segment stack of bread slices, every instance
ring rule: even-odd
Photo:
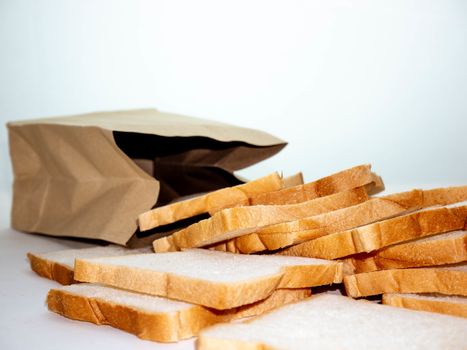
[[[408,344],[415,348],[436,349],[461,348],[467,344],[467,204],[467,186],[414,190],[387,195],[376,195],[384,189],[381,177],[371,172],[370,165],[360,165],[303,185],[300,175],[285,180],[275,173],[239,186],[224,189],[154,209],[138,216],[140,231],[161,228],[202,214],[209,217],[154,241],[152,247],[135,250],[115,246],[99,247],[29,255],[32,269],[42,276],[55,280],[67,286],[51,289],[46,301],[50,310],[73,319],[114,326],[146,339],[161,342],[172,342],[200,335],[196,345],[201,349],[249,349],[282,348],[359,349],[373,347],[392,349]],[[330,295],[325,286],[343,284],[341,295]],[[371,302],[353,298],[371,297]],[[247,321],[230,323],[248,317]],[[387,334],[379,334],[382,328]]]

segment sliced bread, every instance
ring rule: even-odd
[[[380,191],[384,187],[381,178],[371,172],[371,165],[359,165],[322,178],[315,181],[300,185],[275,191],[264,193],[259,193],[251,196],[250,205],[278,205],[298,203],[333,194],[368,185],[368,189],[373,190],[376,188]]]
[[[258,315],[277,307],[309,297],[311,293],[310,289],[288,289],[278,290],[264,300],[235,309],[220,311],[188,303],[155,296],[131,292],[106,286],[95,284],[84,283],[50,290],[46,299],[49,310],[69,318],[77,320],[91,322],[99,325],[104,324],[132,333],[143,339],[161,342],[173,342],[195,336],[204,327],[220,322],[225,322],[243,317]]]
[[[156,252],[176,251],[185,248],[201,247],[212,244],[249,233],[262,227],[282,222],[294,220],[312,215],[316,215],[357,204],[366,201],[368,198],[365,188],[362,187],[338,193],[329,196],[317,198],[309,201],[296,204],[285,205],[251,206],[237,207],[220,211],[210,218],[196,223],[174,233],[171,236],[163,237],[154,241],[153,246]]]
[[[248,205],[250,197],[255,194],[266,192],[274,191],[282,188],[283,183],[281,177],[278,173],[273,173],[264,177],[237,186],[225,188],[182,201],[155,208],[139,215],[138,219],[140,231],[145,231],[163,225],[168,224],[205,213],[214,213],[222,209],[242,205]]]
[[[140,248],[136,249],[129,249],[124,247],[113,245],[107,245],[109,246],[104,246],[76,249],[70,249],[45,253],[28,253],[27,256],[30,262],[31,269],[39,275],[46,278],[56,281],[64,285],[68,285],[76,282],[74,279],[74,263],[76,258],[93,258],[111,256],[120,256],[133,254],[150,253],[152,252],[151,247]]]
[[[455,231],[429,237],[419,239],[404,243],[399,244],[384,248],[369,254],[359,254],[346,260],[356,273],[369,272],[378,270],[403,268],[429,266],[460,263],[467,260],[467,231]]]
[[[348,295],[355,298],[388,293],[438,293],[448,295],[452,295],[467,296],[467,263],[446,266],[426,267],[421,268],[399,269],[384,270],[345,276],[344,279],[345,288]]]
[[[257,228],[254,232],[220,243],[212,248],[216,250],[245,253],[253,253],[268,250],[275,250],[303,242],[336,232],[348,229],[398,215],[421,208],[423,201],[423,191],[419,190],[407,191],[382,197],[372,198],[362,203],[330,212],[305,218],[273,225],[261,228]]]
[[[467,297],[446,296],[438,295],[410,294],[384,294],[382,300],[382,304],[398,307],[421,311],[427,311],[462,317],[467,317]]]
[[[300,302],[285,306],[266,314],[242,323],[215,325],[202,331],[197,341],[197,349],[202,350],[224,349],[235,350],[245,350],[282,349],[286,350],[309,349],[333,350],[338,349],[352,350],[371,349],[389,350],[400,349],[423,349],[428,350],[451,349],[464,349],[467,342],[467,320],[460,318],[423,312],[419,312],[386,306],[364,301],[357,301],[343,296],[320,294]]]
[[[368,224],[420,209],[434,206],[447,205],[467,200],[467,186],[441,188],[429,190],[415,190],[371,199],[361,204],[338,210],[321,215],[278,224],[259,229],[252,233],[234,239],[230,242],[222,242],[219,250],[227,249],[232,252],[252,253],[267,250],[276,250],[300,243],[306,246],[308,241],[330,234]]]
[[[339,232],[308,241],[307,243],[286,248],[282,253],[286,255],[313,257],[327,259],[336,259],[364,252],[368,253],[394,244],[440,233],[463,229],[467,222],[467,206],[461,206],[452,208],[441,208],[429,210],[425,210],[402,216],[393,218],[348,230]]]
[[[172,298],[222,310],[249,304],[267,298],[275,289],[288,288],[304,288],[341,282],[343,277],[342,263],[333,261],[297,257],[241,255],[196,249],[181,252],[135,255],[123,257],[76,260],[75,271],[75,280],[100,283],[133,291]]]

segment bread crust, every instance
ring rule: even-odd
[[[201,247],[212,244],[252,232],[262,227],[274,224],[293,220],[311,215],[316,215],[332,211],[357,204],[366,201],[368,198],[365,188],[362,187],[297,204],[276,206],[249,206],[226,209],[217,213],[209,219],[203,220],[177,232],[168,237],[165,237],[154,241],[153,245],[155,252],[162,252],[179,250],[185,248]]]
[[[433,267],[429,268],[396,269],[377,271],[344,276],[345,289],[348,295],[355,298],[388,293],[439,293],[449,295],[456,295],[467,296],[467,272],[439,267]]]
[[[368,272],[380,270],[429,266],[460,263],[461,262],[467,261],[467,230],[464,235],[450,238],[421,242],[417,241],[404,243],[384,248],[375,252],[368,254],[359,254],[346,260],[353,268],[356,273]]]
[[[143,339],[161,342],[174,342],[197,335],[200,330],[210,325],[244,317],[258,315],[277,307],[309,297],[311,293],[311,289],[279,290],[273,293],[270,297],[250,305],[246,305],[240,308],[220,312],[197,305],[173,312],[150,312],[137,308],[112,302],[101,298],[84,296],[57,289],[53,289],[48,292],[47,303],[49,310],[72,319],[90,322],[100,325],[108,325],[131,333]]]
[[[32,270],[38,274],[39,276],[54,280],[63,285],[68,285],[78,283],[74,278],[74,273],[73,269],[66,265],[51,261],[43,258],[39,255],[36,255],[32,253],[28,253],[27,256],[29,260],[30,264]]]
[[[342,262],[333,262],[317,265],[289,266],[285,267],[278,273],[247,281],[231,283],[214,282],[150,270],[116,265],[107,265],[95,263],[90,260],[81,260],[77,259],[75,267],[75,279],[84,282],[101,283],[123,289],[185,301],[220,310],[230,309],[265,299],[277,289],[301,288],[342,282],[343,276]]]
[[[441,297],[437,300],[429,299],[420,299],[412,297],[408,295],[390,294],[384,294],[382,300],[382,304],[398,307],[421,311],[426,311],[467,318],[467,304],[463,303],[457,303],[448,299]]]
[[[412,211],[436,205],[447,205],[467,200],[467,186],[460,186],[456,187],[439,188],[428,190],[423,190],[416,189],[411,191],[398,193],[382,197],[373,198],[363,203],[316,216],[277,224],[258,229],[251,233],[221,243],[212,249],[248,254],[268,250],[276,250],[295,245],[292,249],[306,249],[307,242],[320,237],[386,219]],[[282,253],[286,255],[294,255],[286,249]]]
[[[329,195],[368,185],[370,190],[375,183],[380,187],[382,186],[381,179],[371,172],[371,165],[359,165],[322,178],[315,181],[300,185],[271,192],[257,194],[252,196],[250,200],[250,205],[280,205],[298,203]]]
[[[243,205],[249,205],[249,198],[254,194],[282,189],[283,183],[281,176],[277,173],[273,173],[259,179],[251,181],[241,185],[225,188],[202,195],[197,197],[156,208],[141,214],[138,217],[139,227],[141,231],[145,231],[160,226],[205,213],[212,214],[222,209],[232,207]]]
[[[325,235],[348,229],[404,213],[413,210],[419,209],[423,201],[423,192],[420,190],[412,190],[412,191],[400,193],[383,197],[372,198],[362,203],[326,213],[292,221],[277,224],[257,229],[252,233],[223,242],[216,249],[220,250],[225,249],[230,252],[239,252],[248,254],[266,250],[275,250],[287,247],[295,244],[298,248],[301,243],[306,244],[307,241],[321,237]],[[287,249],[283,253],[287,255]]]
[[[463,228],[467,220],[467,206],[462,206],[453,208],[442,208],[418,212],[390,219],[344,231],[339,232],[312,240],[304,244],[286,249],[285,254],[289,255],[329,259],[335,259],[364,252],[368,253],[390,245],[431,235],[458,230]]]

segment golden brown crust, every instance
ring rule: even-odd
[[[426,311],[467,318],[467,303],[457,303],[449,299],[441,297],[437,300],[431,299],[423,299],[412,297],[408,295],[390,294],[384,294],[382,300],[382,304],[398,307],[421,311]]]
[[[306,245],[307,241],[326,235],[340,231],[363,225],[400,214],[412,210],[419,209],[423,201],[423,192],[420,190],[413,190],[408,192],[404,192],[379,198],[373,198],[362,203],[319,215],[292,221],[277,224],[257,229],[252,233],[223,242],[217,249],[225,249],[230,252],[253,253],[265,250],[277,250],[294,244],[300,248],[301,244]],[[289,255],[288,250],[286,248],[283,252],[284,255]]]
[[[262,227],[278,223],[297,219],[312,215],[316,215],[336,210],[366,201],[368,198],[365,188],[362,187],[297,204],[274,206],[250,206],[227,209],[217,213],[209,219],[203,220],[186,228],[176,232],[168,238],[164,238],[154,241],[153,245],[155,252],[163,252],[186,248],[199,247],[208,245],[238,236],[240,236]]]
[[[282,179],[278,173],[273,173],[259,179],[251,181],[241,185],[225,188],[215,191],[193,198],[156,208],[144,213],[140,214],[138,218],[140,231],[145,231],[160,226],[205,213],[214,213],[222,209],[236,206],[249,204],[249,197],[257,193],[273,191],[280,189],[283,185]]]
[[[371,165],[361,165],[348,169],[342,171],[309,183],[272,192],[256,194],[250,198],[250,205],[278,205],[298,203],[329,195],[374,183],[377,180],[371,172]]]
[[[229,309],[265,299],[277,289],[300,288],[329,284],[342,281],[342,263],[338,262],[325,263],[317,265],[289,266],[284,268],[276,274],[244,282],[230,283],[213,282],[167,273],[115,265],[105,265],[77,259],[75,269],[75,278],[80,281],[87,282],[101,283],[123,289],[185,301],[220,310]]]
[[[363,252],[370,252],[390,245],[431,235],[446,232],[463,229],[467,218],[467,206],[452,208],[442,208],[414,213],[355,228],[350,230],[335,233],[309,241],[305,244],[291,247],[285,250],[287,255],[310,257],[328,259],[335,259]]]
[[[149,312],[129,306],[113,303],[100,298],[87,297],[56,289],[51,289],[48,294],[47,301],[49,310],[75,320],[91,322],[99,325],[104,324],[132,333],[143,339],[161,342],[173,342],[197,335],[200,330],[215,323],[227,321],[244,317],[258,315],[277,307],[309,297],[312,292],[308,289],[286,290],[278,290],[269,297],[250,305],[246,305],[237,309],[221,311],[209,309],[196,305],[174,312],[161,313]]]
[[[147,313],[142,310],[137,309],[127,306],[117,304],[97,298],[90,298],[52,289],[49,293],[47,299],[47,303],[50,310],[72,319],[91,322],[99,325],[104,324],[132,333],[143,339],[164,342],[172,342],[191,337],[196,334],[203,328],[216,322],[218,317],[202,307],[193,305],[194,306],[178,312],[166,313]]]
[[[65,265],[54,262],[43,258],[39,255],[36,255],[32,253],[28,253],[27,256],[30,262],[31,269],[39,275],[49,279],[54,280],[63,285],[68,285],[79,282],[74,280],[74,271],[69,267]]]
[[[372,182],[366,185],[365,185],[368,195],[372,195],[376,194],[385,190],[385,186],[383,181],[381,177],[378,175],[374,173],[372,173]]]
[[[454,186],[456,187],[437,188],[423,191],[423,207],[425,208],[437,205],[442,205],[442,206],[461,202],[467,200],[467,186]]]
[[[233,320],[262,314],[277,307],[298,301],[310,297],[312,293],[310,288],[296,288],[292,289],[277,289],[267,298],[250,304],[241,306],[233,309],[222,310],[210,309],[209,310],[217,315],[221,315],[225,317],[229,320]]]
[[[462,236],[436,240],[420,242],[416,241],[390,246],[369,254],[359,254],[346,260],[349,263],[354,267],[356,273],[369,272],[379,270],[429,266],[460,263],[467,260],[467,233]]]
[[[438,293],[450,295],[460,295],[467,296],[467,272],[442,268],[415,268],[413,269],[398,269],[377,271],[345,276],[344,279],[345,288],[348,295],[355,298],[388,293]]]
[[[411,191],[394,194],[382,197],[373,198],[363,203],[313,217],[277,224],[255,230],[255,232],[221,243],[219,249],[231,252],[252,253],[267,250],[276,250],[296,244],[292,249],[305,249],[308,241],[330,234],[349,229],[419,209],[436,205],[446,205],[467,200],[467,185],[458,187],[440,188],[424,191],[416,189]],[[281,254],[294,256],[294,252],[285,249]]]

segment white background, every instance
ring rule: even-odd
[[[465,136],[467,129],[467,1],[398,0],[388,1],[256,1],[58,0],[0,0],[0,122],[33,117],[73,114],[101,110],[153,107],[166,111],[207,118],[263,129],[290,142],[289,146],[272,159],[241,172],[244,176],[257,177],[276,170],[289,174],[302,170],[309,181],[347,167],[370,162],[383,177],[389,190],[403,187],[466,184],[467,176]],[[1,349],[48,348],[158,348],[155,344],[137,341],[135,337],[115,330],[63,320],[45,311],[43,299],[52,282],[40,279],[29,271],[24,255],[27,250],[52,250],[72,243],[17,233],[7,229],[11,179],[5,127],[0,127],[0,178],[1,198],[0,269],[0,345]],[[192,348],[191,342],[175,345],[176,348]]]
[[[302,170],[307,181],[359,163],[371,163],[389,185],[419,186],[441,183],[461,184],[467,181],[465,136],[467,123],[467,1],[377,1],[234,1],[80,0],[0,0],[0,121],[107,110],[148,107],[263,129],[290,142],[289,146],[276,157],[242,172],[245,176],[256,177],[277,169],[287,174]],[[1,187],[9,188],[11,179],[5,128],[1,127]]]

